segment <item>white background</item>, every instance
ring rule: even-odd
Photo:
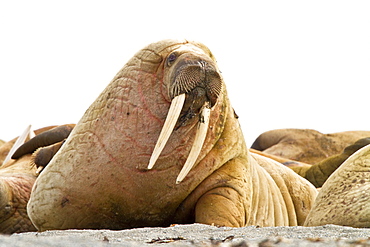
[[[348,130],[370,130],[369,97],[370,61],[370,1],[328,1],[322,0],[298,1],[206,1],[202,0],[164,1],[157,0],[149,1],[14,1],[0,1],[0,139],[7,140],[17,136],[31,123],[35,129],[50,125],[78,122],[84,112],[132,55],[148,44],[167,38],[183,38],[203,42],[215,54],[224,77],[232,104],[240,118],[243,131],[249,146],[261,132],[279,128],[312,128],[326,133]]]

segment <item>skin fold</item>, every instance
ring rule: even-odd
[[[370,139],[367,131],[352,131],[323,135],[318,139],[317,131],[307,130],[288,130],[275,130],[262,134],[263,138],[258,139],[259,145],[254,145],[255,149],[265,145],[266,150],[262,151],[251,149],[253,152],[258,153],[287,165],[298,174],[306,178],[317,187],[321,187],[318,195],[305,221],[304,226],[318,226],[328,224],[332,224],[355,227],[370,227],[370,219],[368,210],[369,206],[370,197],[368,192],[370,184],[370,180],[368,175],[370,168]],[[317,163],[312,165],[302,162],[286,159],[292,155],[297,155],[297,149],[300,153],[304,149],[309,155],[298,155],[306,159],[312,153],[317,153],[320,158]],[[320,147],[330,151],[333,155],[326,158],[318,154],[323,153]],[[285,158],[271,154],[269,153],[285,153]],[[341,148],[351,142],[353,142],[344,148]],[[330,141],[326,138],[335,138]],[[319,147],[316,151],[314,147]],[[271,145],[272,149],[267,147]],[[319,146],[317,142],[321,142]],[[329,149],[327,145],[331,145]]]
[[[59,151],[40,174],[33,188],[28,207],[28,213],[37,230],[80,228],[100,228],[119,229],[146,226],[167,226],[172,223],[190,223],[195,222],[225,226],[238,226],[252,225],[269,226],[302,224],[317,194],[315,188],[306,180],[280,164],[248,151],[236,116],[227,97],[226,87],[210,50],[200,43],[184,41],[164,40],[150,45],[138,52],[123,68],[85,113]],[[151,154],[167,115],[172,99],[182,93],[186,93],[186,99],[177,124],[153,168],[147,169]],[[200,112],[206,102],[210,108],[210,121],[204,143],[194,166],[181,182],[176,185],[176,178],[189,154],[201,117]]]

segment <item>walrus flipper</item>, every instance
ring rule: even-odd
[[[38,174],[42,171],[44,167],[46,167],[55,154],[57,153],[64,143],[65,142],[63,139],[63,141],[55,143],[56,144],[51,145],[37,149],[32,155],[32,161],[35,166],[36,164],[37,169],[36,173]]]
[[[332,156],[312,166],[307,168],[304,174],[302,174],[302,171],[296,173],[302,175],[307,179],[316,187],[322,187],[325,182],[332,173],[346,160],[353,154],[360,149],[366,145],[370,144],[370,137],[366,138],[363,138],[357,141],[353,144],[345,148],[343,152],[337,155]],[[298,168],[293,168],[296,172]]]
[[[62,141],[68,137],[70,133],[73,129],[75,125],[73,124],[65,124],[67,125],[62,125],[46,131],[38,135],[26,142],[17,149],[12,156],[12,159],[16,159],[21,157],[22,155],[27,154],[31,154],[39,148],[42,147],[48,146],[58,142]]]

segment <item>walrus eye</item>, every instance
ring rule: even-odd
[[[167,66],[171,66],[173,63],[177,58],[177,54],[178,53],[174,52],[170,54],[167,59]]]

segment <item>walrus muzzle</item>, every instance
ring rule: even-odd
[[[222,80],[220,74],[213,61],[209,59],[205,60],[191,54],[186,53],[179,56],[176,52],[170,54],[167,58],[166,65],[169,69],[169,73],[165,78],[168,88],[169,95],[172,100],[164,125],[161,131],[148,165],[148,170],[153,167],[169,138],[173,130],[185,125],[192,119],[198,116],[198,125],[192,148],[185,163],[176,180],[176,183],[180,183],[186,176],[194,165],[200,153],[207,134],[210,119],[211,109],[216,103],[222,88]]]

